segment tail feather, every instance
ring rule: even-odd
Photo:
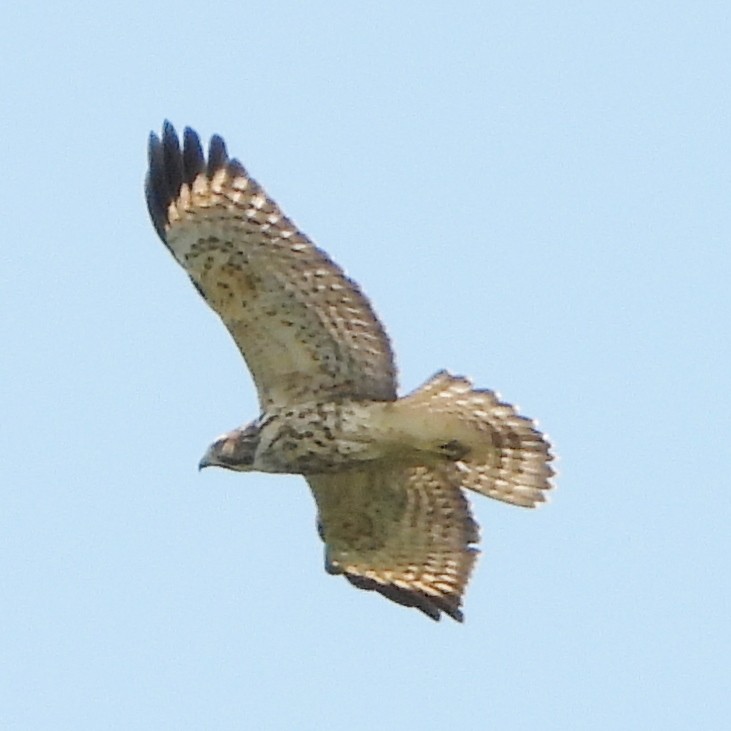
[[[489,497],[524,507],[534,507],[545,500],[545,493],[552,487],[550,479],[555,473],[551,465],[553,458],[549,441],[536,427],[535,422],[518,414],[514,407],[501,401],[495,391],[474,389],[467,378],[455,376],[441,370],[420,388],[399,401],[400,408],[410,412],[417,411],[423,414],[423,429],[455,451],[457,467],[462,475],[462,486]],[[459,446],[465,447],[460,453]]]

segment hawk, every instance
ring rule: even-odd
[[[254,378],[261,410],[258,419],[215,440],[200,462],[200,467],[217,466],[240,472],[256,471],[304,475],[316,502],[318,532],[325,545],[325,568],[359,588],[373,591],[437,620],[443,613],[462,622],[462,598],[477,555],[478,530],[463,489],[523,507],[533,507],[544,501],[553,474],[550,444],[533,423],[489,390],[475,389],[469,380],[441,370],[417,390],[399,399],[393,352],[385,330],[358,285],[287,218],[238,160],[229,158],[223,138],[214,134],[205,155],[197,133],[186,127],[181,141],[172,125],[165,121],[161,138],[151,132],[145,189],[149,213],[159,237],[230,332]]]

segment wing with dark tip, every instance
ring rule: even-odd
[[[323,252],[295,227],[237,160],[228,158],[224,141],[217,135],[212,136],[206,159],[197,134],[186,127],[182,147],[173,126],[165,122],[161,138],[152,133],[149,142],[149,167],[145,185],[148,209],[156,231],[208,304],[221,317],[251,370],[263,408],[319,398],[351,397],[373,400],[396,399],[396,374],[391,346],[381,324],[359,287]]]
[[[472,517],[468,502],[459,487],[459,476],[451,464],[430,467],[375,466],[369,471],[307,476],[318,507],[318,531],[326,546],[325,569],[332,574],[342,574],[356,587],[377,592],[398,604],[416,608],[437,621],[443,612],[457,621],[463,621],[461,602],[477,553],[473,546],[479,539],[477,524]]]

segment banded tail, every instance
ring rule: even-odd
[[[396,407],[400,416],[409,422],[409,430],[419,442],[437,445],[443,456],[453,459],[461,475],[461,486],[486,496],[523,507],[534,507],[545,500],[545,492],[552,487],[550,479],[555,473],[550,463],[553,459],[549,441],[536,427],[535,422],[518,414],[514,407],[501,401],[495,391],[474,389],[468,378],[454,376],[445,371],[440,371],[418,389],[397,402]]]

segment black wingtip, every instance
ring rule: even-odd
[[[151,131],[148,141],[148,170],[145,183],[145,194],[149,213],[156,231],[162,240],[165,240],[164,231],[168,199],[165,181],[165,166],[163,148],[161,140],[155,133]]]
[[[183,135],[183,155],[184,175],[185,183],[191,185],[197,176],[205,171],[206,167],[205,157],[199,137],[197,133],[189,127],[185,127]]]
[[[392,585],[384,585],[365,577],[352,575],[346,573],[345,576],[352,585],[364,590],[375,591],[390,600],[405,607],[416,608],[434,621],[440,621],[442,612],[461,624],[464,618],[457,597],[433,596],[417,590],[408,590]]]
[[[162,133],[160,137],[154,132],[150,133],[148,145],[148,170],[145,183],[145,190],[147,205],[154,227],[161,239],[165,242],[165,228],[168,221],[168,210],[171,202],[177,198],[183,185],[192,185],[197,176],[203,173],[210,178],[219,170],[229,164],[229,160],[224,141],[219,135],[212,135],[207,160],[197,133],[189,127],[184,128],[182,139],[182,149],[180,139],[172,123],[165,119],[162,126]]]
[[[168,120],[164,120],[162,132],[162,146],[164,162],[164,181],[167,187],[168,200],[172,200],[178,196],[184,180],[183,161],[180,145],[177,133],[173,125]]]
[[[222,168],[226,166],[229,160],[225,142],[219,135],[215,134],[211,137],[209,147],[207,169],[207,174],[210,179]]]

